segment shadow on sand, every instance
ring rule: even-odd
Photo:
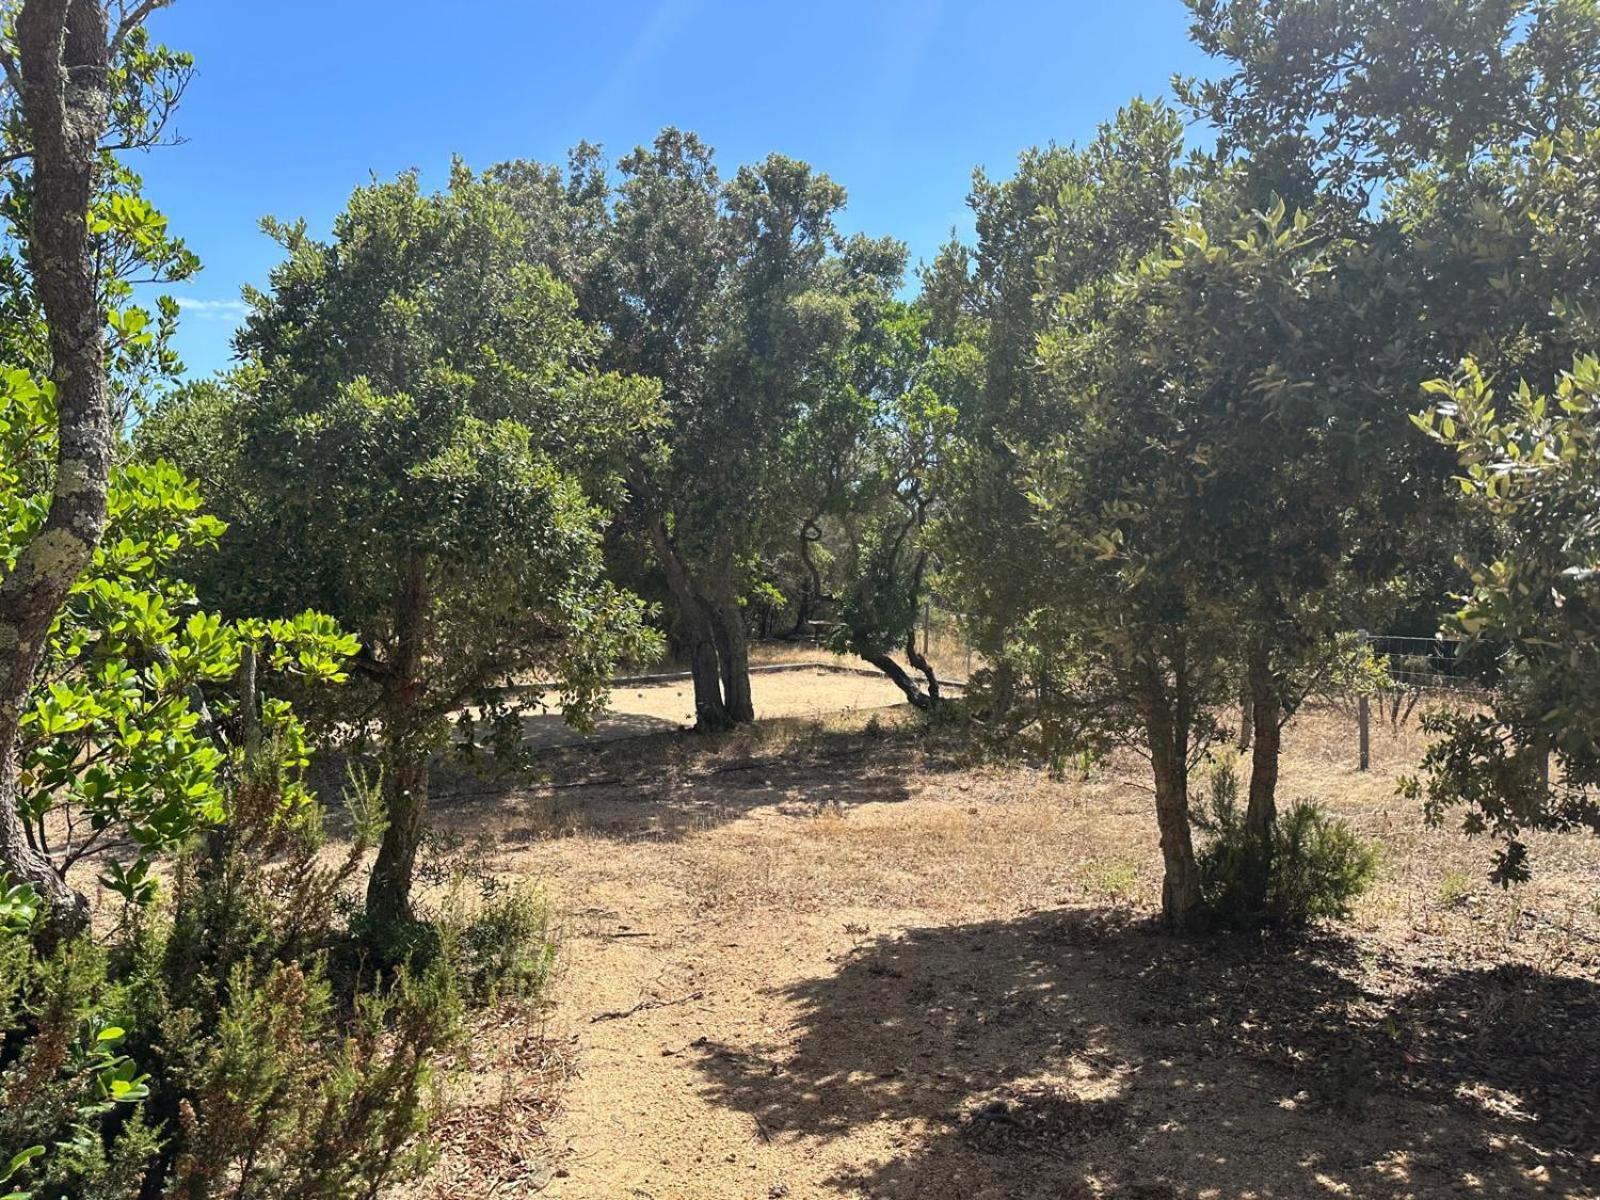
[[[1175,939],[1112,911],[1080,909],[914,932],[864,945],[831,974],[785,990],[802,1014],[793,1055],[760,1047],[704,1046],[700,1066],[713,1099],[754,1116],[770,1137],[837,1135],[867,1123],[892,1122],[902,1149],[866,1170],[841,1170],[828,1182],[838,1195],[886,1200],[1063,1200],[1082,1197],[1425,1197],[1594,1196],[1600,1191],[1600,988],[1590,981],[1520,969],[1430,972],[1367,953],[1342,937]]]
[[[764,809],[781,815],[813,816],[825,808],[845,809],[871,803],[902,802],[912,795],[907,779],[960,768],[961,763],[931,748],[912,733],[874,736],[857,729],[832,729],[802,718],[773,718],[748,729],[714,737],[676,731],[555,749],[540,754],[537,771],[497,771],[488,759],[474,767],[442,757],[435,763],[430,791],[430,821],[444,834],[503,852],[551,838],[582,834],[626,841],[678,839]]]

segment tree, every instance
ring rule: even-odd
[[[149,317],[128,305],[127,271],[143,266],[158,276],[178,277],[194,269],[193,258],[167,237],[160,216],[137,196],[137,178],[115,166],[113,151],[156,142],[188,76],[189,59],[148,43],[140,25],[160,3],[154,0],[108,7],[97,0],[26,0],[17,11],[7,8],[0,55],[6,82],[4,125],[7,162],[28,164],[32,171],[9,182],[25,235],[27,272],[12,271],[12,313],[28,309],[44,324],[49,353],[14,365],[42,369],[55,413],[54,453],[46,478],[18,479],[26,495],[8,495],[0,599],[0,866],[47,897],[57,931],[73,929],[87,918],[83,903],[28,840],[19,810],[18,730],[55,620],[79,573],[91,562],[105,527],[113,447],[111,391],[107,375],[107,310],[122,330]]]
[[[1596,192],[1593,185],[1600,107],[1600,11],[1588,2],[1445,3],[1440,0],[1348,4],[1300,0],[1286,4],[1194,2],[1196,40],[1231,66],[1213,83],[1180,83],[1180,95],[1220,131],[1218,159],[1249,179],[1256,196],[1268,188],[1315,207],[1329,227],[1352,239],[1376,268],[1360,306],[1366,322],[1383,333],[1350,350],[1374,396],[1387,392],[1404,404],[1422,382],[1470,355],[1487,370],[1547,379],[1594,342]],[[1375,409],[1377,508],[1368,508],[1368,534],[1352,564],[1368,587],[1395,593],[1393,582],[1408,573],[1414,609],[1437,612],[1445,592],[1466,585],[1449,561],[1459,545],[1484,537],[1481,507],[1445,514],[1425,493],[1449,467],[1394,442],[1394,412]],[[1275,786],[1275,770],[1259,744],[1290,678],[1258,639],[1248,656],[1256,739],[1251,808]],[[1429,527],[1453,528],[1454,536],[1429,543]]]
[[[933,562],[928,527],[938,517],[944,459],[963,406],[969,403],[981,380],[982,358],[969,342],[939,343],[927,308],[892,300],[880,304],[872,319],[863,321],[850,353],[850,379],[838,389],[836,402],[802,427],[790,449],[795,480],[810,481],[815,489],[802,528],[818,529],[820,519],[835,527],[840,548],[835,567],[839,597],[836,625],[829,641],[835,650],[857,654],[887,675],[915,708],[930,709],[940,700],[938,675],[917,647],[916,620],[928,601]],[[920,683],[892,656],[898,651],[921,677]]]
[[[652,651],[641,603],[602,578],[601,538],[610,513],[621,503],[623,466],[643,455],[661,420],[656,387],[649,381],[595,370],[601,340],[574,315],[573,293],[525,256],[527,229],[503,185],[456,165],[447,191],[425,195],[413,174],[356,190],[326,243],[309,237],[303,224],[267,224],[287,252],[238,337],[247,362],[224,391],[196,390],[155,417],[145,440],[151,451],[232,451],[223,468],[223,513],[235,527],[202,591],[236,608],[247,602],[277,616],[314,606],[360,636],[351,721],[371,715],[381,744],[388,825],[366,892],[369,919],[379,931],[411,920],[409,894],[428,793],[428,762],[451,717],[471,702],[495,711],[491,686],[512,681],[558,695],[568,720],[583,726],[603,706],[614,663]]]
[[[1338,197],[1347,216],[1357,220],[1370,201],[1418,169],[1441,163],[1465,163],[1492,149],[1515,150],[1573,124],[1594,107],[1600,68],[1600,11],[1588,0],[1238,0],[1187,0],[1193,15],[1191,33],[1198,46],[1229,64],[1229,70],[1211,81],[1177,80],[1180,99],[1218,130],[1220,155],[1251,160],[1254,172],[1293,206]]]
[[[688,655],[694,680],[697,728],[712,730],[753,719],[743,608],[764,549],[792,537],[780,499],[788,487],[781,451],[787,439],[829,400],[863,300],[888,298],[903,271],[903,249],[896,243],[840,236],[834,221],[845,202],[844,189],[801,162],[775,154],[723,181],[709,147],[692,134],[669,129],[616,164],[620,178],[608,195],[602,235],[595,237],[594,197],[604,182],[591,153],[576,152],[566,211],[586,214],[556,222],[562,229],[581,229],[584,266],[575,282],[584,313],[610,330],[607,364],[660,379],[669,420],[666,455],[638,462],[628,522],[648,543],[670,598],[677,640]],[[525,167],[517,176],[545,180],[532,207],[555,209],[553,180]]]
[[[945,523],[951,575],[962,580],[1005,579],[977,589],[997,664],[1032,695],[1015,721],[1035,721],[1051,757],[1130,744],[1150,757],[1165,865],[1164,914],[1172,925],[1194,924],[1202,900],[1189,827],[1188,774],[1217,732],[1216,707],[1246,685],[1251,695],[1254,765],[1246,824],[1258,852],[1243,902],[1258,909],[1267,894],[1281,726],[1337,646],[1336,633],[1368,622],[1400,593],[1404,513],[1427,466],[1404,430],[1405,383],[1391,339],[1410,292],[1388,286],[1392,254],[1346,233],[1337,213],[1251,205],[1253,181],[1246,171],[1183,173],[1169,116],[1147,106],[1128,109],[1074,165],[1089,178],[1034,215],[1039,317],[1031,325],[1038,367],[1011,405],[996,404],[962,464],[994,498],[1017,497],[1032,511],[1011,524],[993,522],[993,505],[953,506]],[[1148,221],[1119,223],[1128,240],[1118,246],[1103,222],[1129,194],[1125,168],[1164,146],[1171,160],[1163,177],[1181,182],[1161,242],[1150,244]],[[1151,202],[1136,190],[1132,214]]]
[[[1529,877],[1524,831],[1587,828],[1600,835],[1600,698],[1600,498],[1600,360],[1585,355],[1560,377],[1553,392],[1535,392],[1525,381],[1501,400],[1477,363],[1467,360],[1454,378],[1430,384],[1436,405],[1415,418],[1423,431],[1459,454],[1462,501],[1487,515],[1496,534],[1490,553],[1463,556],[1472,585],[1446,627],[1464,641],[1468,658],[1479,648],[1494,666],[1494,687],[1485,711],[1435,711],[1424,726],[1438,736],[1423,756],[1423,777],[1403,781],[1406,794],[1424,797],[1428,819],[1438,825],[1451,807],[1465,807],[1462,825],[1469,834],[1491,833],[1503,841],[1493,874],[1503,884]]]
[[[1051,296],[1066,293],[1089,279],[1130,265],[1160,242],[1164,224],[1189,183],[1178,159],[1183,127],[1176,114],[1163,105],[1136,102],[1121,111],[1087,147],[1035,147],[1020,155],[1014,177],[998,182],[977,171],[968,204],[974,211],[978,243],[970,250],[952,243],[923,277],[924,300],[943,342],[969,341],[982,351],[982,386],[961,410],[938,539],[950,591],[961,596],[974,645],[989,664],[987,693],[993,717],[1003,720],[1013,691],[1012,656],[1005,651],[1010,635],[1029,620],[1027,589],[1036,567],[1020,543],[989,537],[989,531],[1023,528],[1032,516],[1025,495],[1015,485],[1015,447],[1046,437],[1036,343],[1052,320]]]

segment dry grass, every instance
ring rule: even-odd
[[[1151,931],[1161,877],[1144,765],[1132,756],[1080,780],[977,759],[952,738],[924,735],[903,709],[774,720],[715,740],[670,736],[553,751],[547,785],[466,786],[439,805],[438,820],[486,871],[542,879],[565,903],[568,957],[550,1037],[576,1039],[577,1065],[560,1118],[494,1126],[490,1105],[478,1144],[523,1163],[547,1157],[546,1194],[567,1197],[786,1197],[1058,1200],[1062,1197],[1600,1196],[1600,841],[1586,837],[1535,838],[1533,884],[1506,893],[1485,882],[1492,846],[1426,828],[1393,786],[1422,750],[1416,729],[1374,724],[1372,771],[1356,771],[1354,722],[1335,709],[1306,713],[1288,728],[1281,795],[1313,797],[1386,848],[1381,879],[1347,926],[1300,937],[1173,939]]]

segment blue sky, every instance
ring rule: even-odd
[[[1187,14],[1179,0],[948,0],[773,3],[769,0],[600,0],[562,4],[511,0],[180,0],[150,22],[156,37],[197,55],[197,75],[175,124],[184,143],[137,157],[148,193],[206,265],[199,276],[175,290],[186,306],[178,345],[192,375],[227,365],[242,284],[263,284],[278,250],[257,228],[260,216],[303,217],[321,234],[355,185],[414,166],[438,184],[456,152],[476,167],[515,157],[561,161],[568,146],[586,137],[618,156],[668,123],[695,130],[714,146],[725,169],[775,150],[806,159],[849,189],[848,228],[905,239],[915,260],[930,256],[953,228],[970,229],[964,198],[975,165],[1002,176],[1025,145],[1084,140],[1129,97],[1163,95],[1173,72],[1204,74],[1208,63],[1186,40]]]

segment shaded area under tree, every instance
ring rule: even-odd
[[[1430,970],[1332,935],[1289,940],[1242,937],[1188,941],[1162,935],[1114,910],[1053,910],[1018,919],[918,931],[865,944],[829,976],[806,981],[783,993],[804,1015],[792,1055],[708,1044],[699,1063],[712,1097],[750,1115],[774,1138],[834,1135],[870,1122],[902,1122],[906,1150],[868,1170],[842,1170],[829,1181],[840,1196],[1042,1198],[1356,1195],[1364,1197],[1593,1195],[1599,1186],[1600,988],[1589,980],[1518,967]]]

